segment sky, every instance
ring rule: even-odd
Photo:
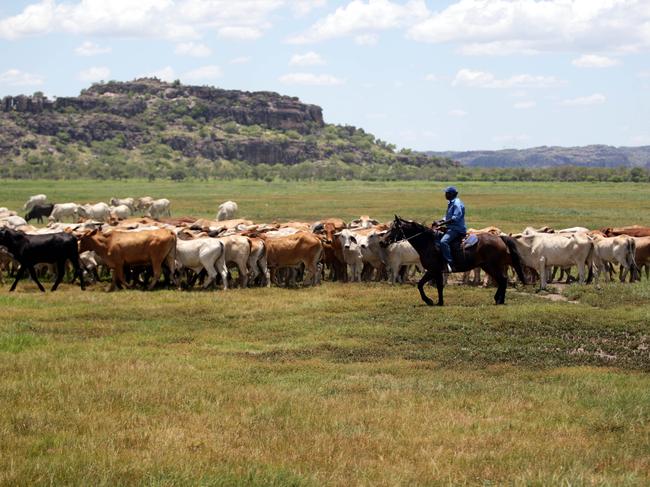
[[[1,0],[0,5],[0,96],[44,92],[48,97],[74,96],[93,82],[155,76],[163,80],[251,91],[276,91],[322,107],[326,123],[355,125],[390,143],[418,150],[488,150],[548,145],[573,146],[604,144],[619,146],[650,146],[650,0],[141,0]]]

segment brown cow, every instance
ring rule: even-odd
[[[320,238],[312,233],[308,232],[299,232],[294,234],[281,237],[269,237],[264,234],[260,234],[259,238],[263,239],[266,245],[267,255],[267,262],[270,273],[274,274],[278,269],[288,267],[295,267],[303,264],[305,268],[310,274],[310,284],[314,285],[319,283],[318,263],[320,261],[323,250]],[[268,286],[273,279],[269,276]]]
[[[634,237],[646,237],[650,236],[650,227],[644,227],[637,225],[632,226],[613,228],[603,228],[601,231],[608,237],[623,235]]]
[[[323,250],[323,262],[330,270],[330,278],[335,281],[347,282],[347,265],[344,260],[343,251],[340,240],[333,235],[338,231],[336,223],[328,221],[319,226],[325,234],[325,241],[322,242]]]
[[[124,266],[152,266],[153,276],[148,288],[152,290],[159,279],[162,272],[162,264],[166,263],[173,276],[175,268],[176,234],[166,229],[159,230],[131,231],[122,231],[116,230],[107,235],[103,234],[97,230],[93,230],[83,235],[79,241],[80,252],[91,250],[96,252],[113,272],[112,280],[109,291],[114,291],[116,287],[122,285],[129,287],[126,282],[124,271]]]

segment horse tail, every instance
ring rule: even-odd
[[[518,277],[523,284],[527,284],[526,279],[524,275],[521,257],[517,249],[516,244],[513,238],[508,236],[502,235],[501,238],[507,247],[509,251],[511,258],[512,265]]]

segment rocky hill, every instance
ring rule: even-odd
[[[591,145],[582,147],[551,147],[545,146],[521,150],[510,149],[506,150],[490,151],[444,152],[425,152],[429,155],[450,158],[465,166],[486,167],[500,167],[504,168],[517,167],[539,168],[569,165],[591,167],[641,167],[650,168],[650,146],[634,147],[616,147],[604,145]]]
[[[162,82],[158,79],[145,78],[127,82],[111,82],[92,85],[77,97],[61,97],[51,100],[41,95],[4,97],[0,107],[0,177],[179,177],[244,177],[258,166],[281,165],[366,165],[370,164],[447,167],[454,164],[447,158],[403,151],[397,153],[394,146],[378,139],[359,128],[325,124],[321,107],[302,103],[299,99],[270,92],[248,92]]]

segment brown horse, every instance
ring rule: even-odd
[[[514,242],[511,237],[494,235],[486,233],[477,235],[478,243],[463,251],[458,245],[452,245],[452,253],[454,260],[454,272],[464,272],[479,267],[495,280],[497,284],[497,290],[494,296],[495,304],[505,304],[505,297],[507,285],[507,269],[509,264],[513,266],[521,282],[525,284],[521,261]],[[418,283],[418,288],[422,299],[429,307],[435,303],[424,293],[424,285],[435,279],[438,293],[438,306],[443,306],[443,270],[446,266],[439,247],[439,242],[444,233],[436,229],[427,227],[413,221],[403,219],[395,215],[395,219],[384,239],[385,245],[404,240],[409,241],[419,255],[422,264],[426,271],[423,277]]]

